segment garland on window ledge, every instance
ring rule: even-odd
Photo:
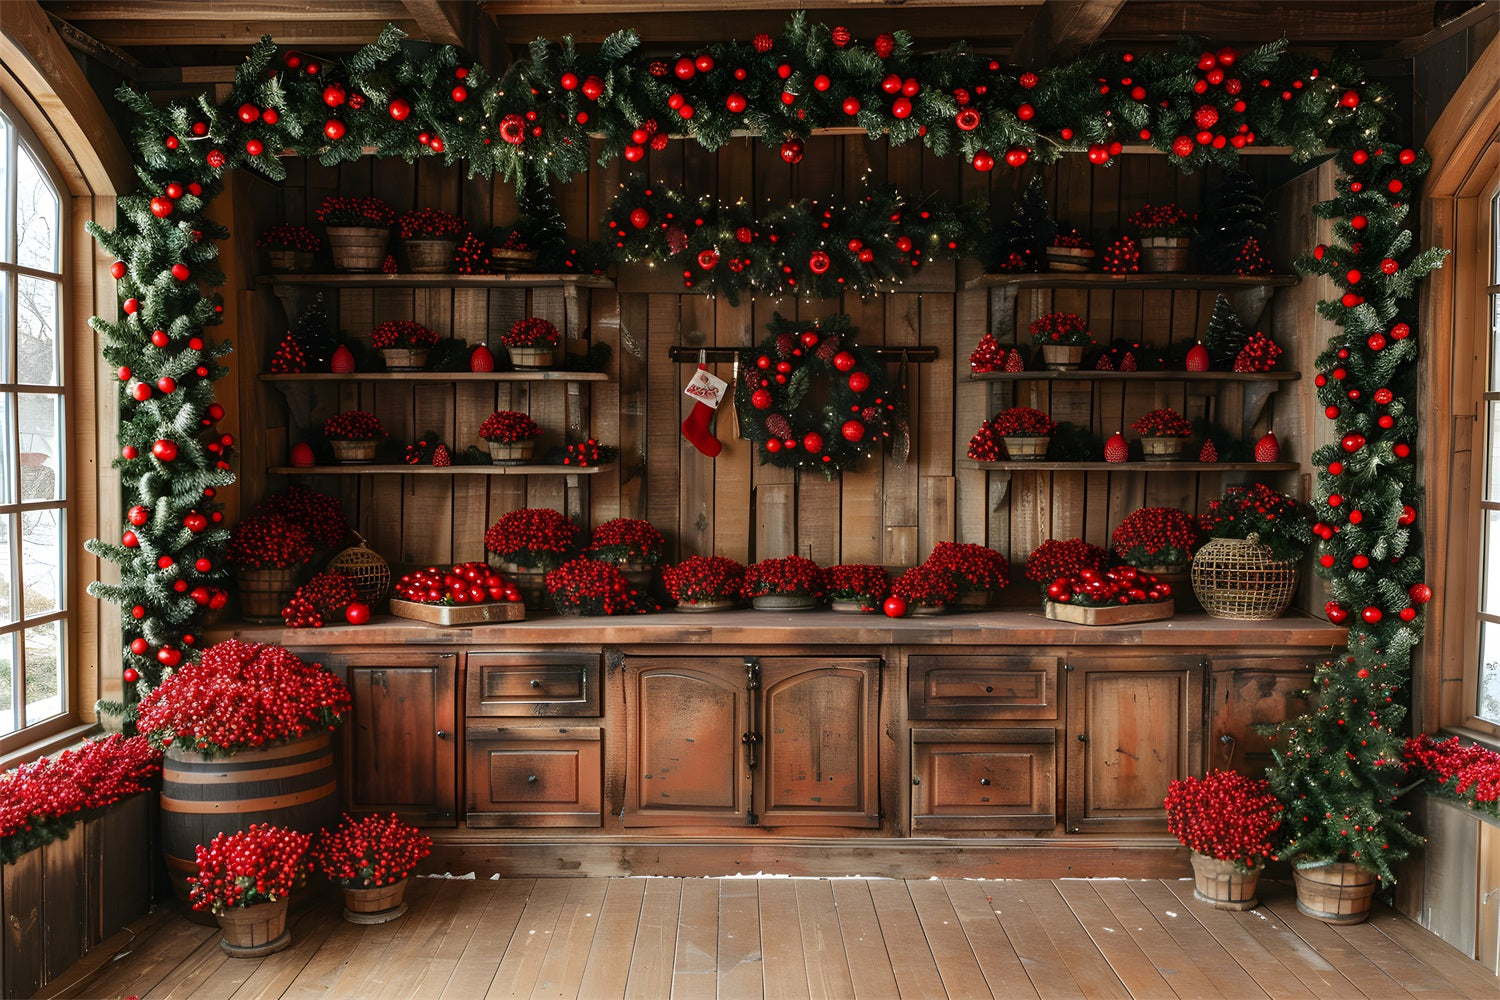
[[[604,219],[614,258],[632,263],[666,261],[682,267],[684,287],[711,293],[721,291],[736,305],[740,291],[755,291],[775,297],[824,298],[848,291],[867,297],[881,289],[893,289],[929,261],[971,255],[988,232],[986,209],[980,203],[956,209],[931,199],[913,205],[893,189],[879,189],[851,202],[838,198],[799,201],[758,216],[744,199],[731,205],[717,204],[706,194],[690,205],[686,194],[634,177],[621,186]]]
[[[813,129],[854,125],[895,145],[913,141],[984,171],[1078,153],[1105,167],[1130,144],[1149,143],[1180,168],[1233,167],[1246,146],[1285,145],[1298,163],[1335,149],[1342,174],[1338,197],[1317,207],[1335,223],[1335,240],[1303,264],[1336,276],[1346,294],[1320,308],[1337,327],[1315,381],[1342,443],[1316,454],[1325,569],[1335,585],[1330,618],[1352,620],[1347,655],[1319,672],[1319,707],[1283,727],[1276,748],[1295,827],[1345,815],[1358,817],[1327,841],[1383,874],[1405,840],[1384,830],[1403,819],[1386,770],[1388,735],[1398,727],[1428,589],[1422,578],[1416,506],[1413,285],[1438,262],[1438,251],[1415,252],[1405,217],[1412,187],[1428,167],[1426,155],[1391,142],[1396,124],[1388,95],[1350,58],[1322,61],[1290,52],[1284,39],[1246,52],[1185,42],[1168,53],[1096,49],[1061,67],[1011,67],[962,45],[919,55],[904,31],[862,39],[796,14],[780,35],[703,46],[670,59],[646,58],[633,31],[614,34],[593,52],[539,40],[498,79],[450,47],[404,47],[395,28],[344,60],[278,50],[268,38],[251,49],[228,96],[159,107],[138,91],[120,91],[130,116],[141,191],[120,199],[116,229],[90,229],[114,256],[123,320],[95,320],[110,361],[122,368],[122,483],[136,542],[93,542],[89,549],[121,566],[121,583],[90,590],[125,607],[127,699],[143,693],[190,651],[205,607],[194,598],[221,580],[224,534],[213,522],[212,492],[231,482],[211,395],[225,346],[206,336],[218,317],[215,241],[226,235],[203,215],[226,171],[244,166],[280,178],[280,149],[336,164],[364,154],[465,163],[471,175],[567,179],[589,168],[590,148],[635,164],[679,138],[715,150],[736,133],[753,134],[795,166]],[[726,265],[707,269],[715,286]]]

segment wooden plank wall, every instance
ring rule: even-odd
[[[966,466],[967,440],[1013,390],[967,382],[967,358],[985,329],[997,326],[986,291],[961,288],[981,267],[968,260],[930,265],[888,295],[805,302],[744,297],[738,305],[684,291],[676,267],[622,267],[617,291],[585,291],[572,318],[560,291],[347,290],[333,295],[339,328],[363,339],[381,319],[414,318],[446,335],[493,342],[517,317],[538,314],[613,348],[609,383],[584,387],[592,435],[621,451],[617,466],[588,480],[587,518],[592,525],[615,516],[647,517],[668,537],[673,556],[721,554],[745,561],[797,552],[826,565],[857,561],[902,566],[921,561],[939,540],[988,543],[1020,563],[1041,540],[1079,535],[1101,545],[1121,518],[1144,503],[1199,510],[1232,476],[1171,473],[999,473]],[[936,346],[938,361],[908,367],[910,450],[904,461],[891,454],[831,481],[758,463],[727,410],[716,419],[723,452],[713,461],[699,454],[678,433],[689,404],[681,389],[691,369],[667,358],[671,345],[739,347],[756,343],[775,313],[811,320],[847,311],[867,346]],[[816,136],[799,166],[787,166],[774,149],[740,138],[714,154],[680,141],[649,155],[644,168],[653,181],[766,206],[838,193],[854,198],[865,182],[955,202],[988,197],[1001,224],[1025,174],[1002,169],[987,176],[913,146],[895,148],[857,136]],[[561,507],[563,482],[553,477],[326,477],[312,486],[341,493],[371,545],[398,564],[481,558],[483,530],[506,510],[525,505]],[[509,185],[464,177],[460,169],[369,158],[336,168],[289,160],[290,178],[280,188],[237,177],[232,188],[256,230],[278,221],[307,221],[326,194],[379,194],[400,211],[425,205],[463,213],[479,231],[514,220],[516,206]],[[374,408],[392,434],[409,438],[430,429],[459,450],[477,442],[477,424],[496,406],[530,410],[554,444],[566,438],[564,386],[420,387],[366,384],[295,400],[317,422],[337,408]],[[1214,178],[1180,173],[1158,155],[1133,155],[1104,170],[1076,156],[1044,172],[1053,217],[1090,235],[1101,249],[1139,205],[1173,200],[1196,210]],[[1206,327],[1214,296],[1195,292],[1036,290],[1018,296],[1016,326],[1023,335],[1032,318],[1051,309],[1082,312],[1101,341],[1120,335],[1162,345],[1198,336]],[[1015,403],[1034,405],[1108,435],[1150,408],[1167,405],[1236,426],[1241,402],[1234,386],[1213,395],[1179,384],[1143,381],[1129,387],[1034,383],[1014,390]],[[241,470],[247,503],[278,486],[252,467],[282,462],[289,442],[287,397],[255,380],[288,323],[274,295],[258,292],[241,331],[240,393],[252,397],[240,430],[263,438],[244,452],[257,458]],[[619,161],[555,188],[571,234],[599,237],[601,216],[620,185]],[[256,233],[240,231],[235,236],[248,249]],[[1242,432],[1259,436],[1268,419]],[[731,364],[715,368],[728,381]]]

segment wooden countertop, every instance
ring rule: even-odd
[[[731,645],[750,652],[772,646],[883,646],[900,645],[1166,647],[1217,650],[1238,647],[1332,647],[1345,643],[1346,629],[1298,612],[1270,621],[1236,621],[1183,612],[1168,620],[1098,627],[1048,620],[1037,607],[894,619],[879,615],[853,615],[829,611],[783,612],[748,610],[690,613],[668,611],[650,615],[582,618],[548,615],[525,621],[452,627],[430,625],[381,614],[366,625],[300,629],[232,622],[206,631],[210,642],[231,638],[305,648],[418,644],[470,646],[480,648],[551,646]]]

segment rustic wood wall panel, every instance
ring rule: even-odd
[[[648,517],[668,538],[673,557],[717,553],[745,561],[797,552],[823,563],[874,562],[899,567],[921,561],[937,542],[952,539],[990,544],[1019,563],[1043,539],[1081,536],[1102,545],[1122,516],[1146,502],[1198,510],[1236,474],[983,471],[966,462],[967,442],[983,420],[1005,405],[1034,405],[1105,438],[1156,406],[1214,420],[1251,440],[1274,424],[1288,453],[1306,455],[1302,417],[1275,399],[1252,426],[1244,425],[1243,387],[1205,388],[1179,383],[966,383],[967,359],[985,329],[1025,345],[1030,321],[1049,310],[1080,311],[1102,343],[1119,336],[1164,345],[1197,339],[1206,327],[1214,296],[1194,291],[1023,289],[1009,318],[1001,295],[961,286],[982,270],[976,260],[931,264],[886,295],[803,302],[744,296],[738,304],[685,291],[673,265],[622,267],[617,289],[341,289],[325,293],[336,328],[361,340],[383,319],[410,318],[471,343],[491,342],[523,315],[544,316],[568,332],[574,353],[598,342],[610,347],[609,382],[572,387],[584,404],[570,409],[564,386],[355,384],[292,395],[255,379],[291,321],[267,290],[246,295],[236,384],[245,405],[243,484],[247,505],[275,487],[259,466],[282,463],[300,425],[315,427],[338,408],[374,408],[392,434],[408,439],[432,431],[457,451],[478,443],[477,426],[495,407],[528,410],[544,429],[544,448],[586,432],[620,450],[616,466],[586,480],[585,520],[592,525],[616,516]],[[728,406],[715,419],[723,451],[712,461],[688,445],[677,429],[690,404],[680,391],[692,368],[667,359],[671,346],[742,347],[759,342],[776,313],[810,322],[840,312],[848,313],[864,345],[936,347],[936,363],[887,368],[892,380],[907,377],[909,434],[905,454],[892,450],[833,481],[760,464]],[[999,226],[1030,171],[982,174],[914,147],[893,148],[858,135],[809,139],[802,164],[790,168],[773,149],[738,138],[715,155],[679,141],[649,155],[644,169],[653,182],[769,209],[796,198],[856,197],[862,186],[890,183],[915,196],[927,192],[953,203],[987,197]],[[481,558],[483,530],[507,510],[526,505],[564,507],[567,489],[562,477],[337,477],[312,479],[313,487],[339,494],[373,547],[402,564]],[[327,194],[379,194],[400,211],[425,205],[462,213],[479,232],[513,221],[518,210],[512,188],[435,163],[366,159],[334,168],[295,160],[282,187],[234,178],[240,258],[251,262],[255,232],[277,221],[309,222]],[[1217,178],[1179,173],[1161,156],[1139,155],[1102,170],[1075,156],[1042,172],[1053,217],[1086,233],[1102,251],[1128,215],[1147,202],[1201,207]],[[622,166],[617,160],[554,190],[571,235],[598,237],[602,213],[620,188]],[[1278,306],[1275,319],[1304,343],[1295,363],[1309,366],[1313,330],[1301,294],[1294,310]],[[1277,207],[1301,219],[1312,192]],[[715,373],[730,381],[734,365],[716,361]],[[1285,246],[1305,244],[1299,231]]]

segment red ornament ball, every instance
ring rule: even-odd
[[[866,431],[865,425],[861,422],[856,420],[849,420],[844,423],[841,428],[841,433],[844,438],[851,442],[858,442],[862,440],[865,435]]]
[[[149,650],[149,645],[145,639],[139,637],[131,641],[130,648],[132,653],[138,656],[145,655]]]
[[[1029,151],[1021,148],[1013,148],[1007,151],[1004,158],[1007,164],[1013,168],[1018,168],[1026,163],[1029,158]]]
[[[122,679],[127,683],[136,683],[139,679],[139,673],[134,667],[126,667],[122,672]]]
[[[345,617],[349,624],[362,625],[369,622],[371,614],[369,605],[359,602],[352,602],[345,608]]]
[[[190,270],[183,264],[179,262],[172,266],[171,271],[174,278],[179,281],[186,281],[190,276]]]
[[[804,153],[803,143],[799,139],[793,138],[783,142],[780,147],[780,155],[783,161],[789,164],[797,164],[802,160]]]
[[[1368,606],[1361,611],[1361,616],[1366,623],[1371,624],[1375,624],[1381,621],[1383,617],[1383,613],[1378,607],[1372,606]]]
[[[827,253],[820,250],[811,254],[808,264],[809,269],[814,273],[820,275],[825,274],[829,269],[831,264],[831,260]]]
[[[816,454],[822,450],[824,443],[822,436],[815,432],[809,432],[802,438],[802,444],[806,451],[812,454]]]
[[[336,141],[342,138],[346,132],[346,128],[343,122],[336,119],[331,119],[324,123],[323,133],[328,140]]]
[[[409,116],[411,112],[411,107],[408,101],[402,98],[395,98],[388,104],[388,113],[394,120],[401,121],[405,121]]]
[[[892,595],[885,600],[882,607],[886,616],[894,618],[898,618],[906,616],[908,608],[907,603],[904,599],[898,596]]]
[[[1348,619],[1348,611],[1336,602],[1330,601],[1325,606],[1325,612],[1330,622],[1338,625]]]
[[[175,460],[178,455],[178,445],[170,439],[157,439],[152,446],[152,455],[160,461],[167,462]]]
[[[134,314],[139,310],[140,304],[139,300],[135,297],[131,297],[126,299],[122,305],[124,312],[128,314]]]
[[[848,385],[851,391],[858,393],[865,391],[870,386],[870,378],[868,374],[859,371],[855,371],[850,374],[848,381]]]
[[[994,169],[995,164],[995,160],[992,154],[982,149],[976,152],[972,160],[972,165],[974,169],[980,172],[988,172]]]
[[[764,410],[770,408],[772,404],[772,396],[767,390],[762,388],[754,391],[750,397],[751,404],[757,409]]]
[[[139,547],[139,541],[135,532],[127,530],[122,534],[121,543],[125,548],[135,548]]]
[[[1408,594],[1413,603],[1418,604],[1424,604],[1431,600],[1433,592],[1430,586],[1424,583],[1418,583],[1411,586],[1408,590]]]
[[[173,206],[172,202],[169,198],[162,196],[158,196],[151,199],[150,204],[150,210],[152,214],[159,218],[165,218],[171,214],[173,210]]]
[[[181,662],[182,655],[180,651],[170,647],[163,647],[157,651],[157,659],[164,665],[170,667],[174,667]]]
[[[851,96],[845,98],[842,103],[842,109],[847,116],[853,116],[858,114],[861,108],[861,103],[857,97]]]
[[[840,351],[833,356],[832,362],[835,368],[841,372],[848,372],[852,370],[857,363],[857,358],[851,353],[847,351]]]
[[[637,229],[644,229],[650,223],[650,217],[648,212],[644,208],[638,207],[631,210],[629,216],[629,220],[632,226]]]

